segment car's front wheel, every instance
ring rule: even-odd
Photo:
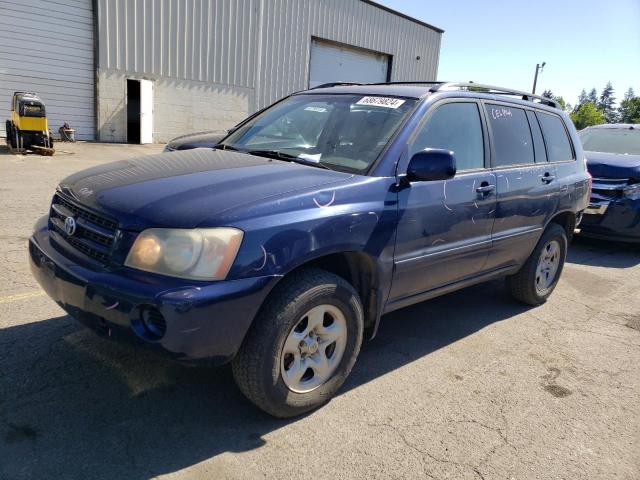
[[[241,391],[257,406],[272,415],[279,417],[289,417],[301,414],[318,407],[332,398],[350,373],[360,349],[363,333],[363,313],[359,296],[351,285],[342,278],[323,270],[307,269],[293,274],[276,287],[261,310],[232,364],[234,377]]]

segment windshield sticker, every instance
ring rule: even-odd
[[[405,101],[397,98],[381,97],[364,97],[358,101],[355,105],[361,105],[376,106],[394,109],[396,109],[406,102]]]
[[[306,111],[319,112],[323,113],[327,111],[327,109],[323,107],[319,107],[309,106],[304,109]]]
[[[317,154],[308,154],[302,153],[298,155],[300,159],[316,163],[319,163],[322,156],[322,154],[321,153]]]
[[[508,108],[501,107],[503,108],[491,108],[491,115],[494,120],[496,120],[502,118],[510,118],[513,116],[511,110]]]

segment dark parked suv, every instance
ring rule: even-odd
[[[363,337],[375,335],[382,314],[490,279],[504,276],[514,298],[531,305],[542,304],[554,290],[563,267],[569,237],[588,202],[590,184],[579,139],[569,118],[552,101],[524,93],[473,84],[413,83],[329,87],[293,94],[245,121],[213,149],[192,149],[107,164],[83,171],[64,179],[55,193],[49,214],[37,224],[29,245],[32,272],[50,296],[78,320],[113,339],[131,339],[185,361],[231,362],[235,379],[246,396],[259,407],[276,416],[293,416],[323,404],[337,392],[355,363]]]
[[[585,211],[581,227],[581,235],[604,239],[640,243],[640,125],[626,124],[606,124],[587,128],[579,132],[587,161],[587,169],[594,179],[590,204]]]

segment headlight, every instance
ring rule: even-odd
[[[636,200],[640,199],[640,183],[635,183],[637,184],[630,185],[624,188],[623,192],[623,196],[628,199],[632,200]]]
[[[185,229],[160,229],[152,228],[144,231],[137,237],[126,258],[125,265],[132,268],[181,278],[199,280],[222,280],[226,277],[239,249],[243,236],[243,231],[233,228]]]

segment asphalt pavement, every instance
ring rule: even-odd
[[[324,407],[299,419],[275,420],[253,407],[235,387],[229,368],[186,367],[144,351],[117,344],[85,330],[44,294],[29,273],[26,242],[35,221],[45,213],[57,182],[71,172],[111,160],[159,152],[161,145],[58,144],[55,157],[16,156],[0,150],[0,409],[0,479],[284,479],[293,478],[336,479],[640,479],[640,247],[577,238],[572,245],[562,278],[549,303],[533,309],[511,301],[501,280],[476,286],[384,316],[377,339],[365,344],[355,368],[339,395]]]

